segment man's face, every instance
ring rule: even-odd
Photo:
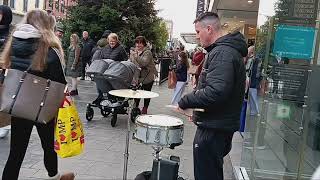
[[[55,34],[57,37],[61,39],[63,37],[63,33],[59,31],[56,31]]]
[[[87,39],[88,37],[88,32],[86,31],[84,31],[82,35],[83,35],[83,39]]]
[[[211,43],[210,41],[212,34],[212,27],[210,26],[206,26],[202,25],[202,23],[200,22],[199,22],[195,23],[196,38],[198,42],[199,42],[202,47],[207,47],[212,44]]]

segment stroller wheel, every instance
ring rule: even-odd
[[[90,121],[93,119],[94,113],[93,108],[89,106],[88,106],[86,110],[86,118],[89,122]]]
[[[115,127],[117,120],[117,114],[112,114],[111,122],[111,126],[114,127]]]
[[[135,120],[138,115],[141,115],[141,110],[138,108],[133,108],[131,112],[131,120],[134,124],[135,122]]]
[[[101,115],[103,115],[103,117],[109,117],[107,116],[111,113],[110,112],[103,109],[101,109]]]

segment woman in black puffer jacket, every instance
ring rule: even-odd
[[[58,38],[54,35],[52,21],[45,11],[39,10],[32,10],[26,14],[21,24],[18,24],[12,35],[9,39],[1,56],[4,59],[4,68],[18,69],[24,71],[31,65],[31,73],[50,80],[66,84],[62,66],[63,62],[63,59],[60,60],[58,54],[52,48],[58,49],[63,58],[63,52]],[[16,117],[12,117],[11,124],[11,134],[10,153],[2,175],[2,180],[17,180],[19,173],[28,145],[33,126],[36,126],[39,135],[41,140],[42,147],[44,151],[44,163],[48,173],[49,179],[74,179],[73,173],[71,173],[60,176],[58,172],[57,154],[54,150],[54,127],[55,121],[53,120],[46,124],[40,124]]]

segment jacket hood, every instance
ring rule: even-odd
[[[22,39],[26,39],[39,38],[41,37],[41,35],[38,29],[37,29],[33,26],[29,24],[18,24],[16,27],[15,32],[14,30],[13,37],[14,37]]]
[[[13,39],[11,49],[12,47],[12,53],[11,51],[12,56],[14,56],[24,58],[28,58],[36,52],[38,43],[38,39],[24,39],[16,38],[14,37]]]
[[[107,39],[105,38],[101,38],[97,43],[98,46],[101,47],[105,47],[108,43]]]
[[[235,49],[244,57],[246,57],[248,53],[247,45],[244,36],[239,32],[233,32],[235,33],[230,33],[226,35],[221,37],[214,43],[216,47],[217,46],[224,45],[229,46]]]
[[[5,5],[0,5],[0,13],[2,14],[2,18],[0,22],[0,25],[10,25],[12,21],[12,13],[11,8]]]

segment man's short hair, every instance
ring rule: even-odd
[[[194,20],[194,24],[198,22],[200,22],[204,24],[205,25],[213,25],[213,26],[216,30],[220,30],[221,28],[220,18],[219,17],[217,13],[213,12],[205,12],[201,14]]]

